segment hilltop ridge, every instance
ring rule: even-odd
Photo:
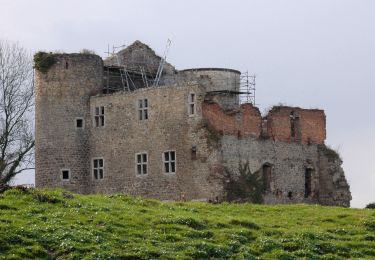
[[[363,209],[350,209],[312,205],[278,205],[232,204],[228,203],[214,204],[199,202],[164,202],[117,194],[111,195],[79,195],[61,190],[17,189],[13,188],[0,195],[0,258],[13,259],[31,258],[54,259],[79,259],[83,258],[96,259],[152,259],[156,258],[171,259],[181,258],[185,259],[220,258],[247,259],[294,259],[298,258],[319,259],[341,259],[354,258],[369,259],[375,257],[375,211]]]

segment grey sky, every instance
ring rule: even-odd
[[[148,44],[158,53],[162,53],[167,39],[171,38],[172,44],[167,60],[179,69],[194,67],[228,67],[257,74],[257,101],[262,111],[273,104],[282,103],[310,108],[318,107],[326,110],[327,118],[327,144],[338,149],[344,160],[344,170],[351,186],[353,207],[362,207],[375,199],[375,118],[372,104],[375,94],[375,1],[356,0],[350,1],[342,0],[248,1],[191,0],[187,1],[93,1],[0,0],[1,11],[0,20],[0,39],[18,42],[31,50],[77,52],[84,48],[91,49],[103,57],[108,45],[130,44],[138,39]],[[21,182],[33,179],[22,177]]]

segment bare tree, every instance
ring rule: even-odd
[[[34,134],[33,120],[34,102],[33,69],[33,63],[30,53],[17,44],[13,44],[4,41],[0,41],[0,187],[8,184],[11,179],[22,171],[33,168]]]

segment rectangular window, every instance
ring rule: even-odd
[[[148,156],[147,153],[140,153],[136,154],[136,171],[137,175],[143,175],[148,173],[147,164],[148,160]]]
[[[84,122],[83,118],[76,118],[76,128],[84,128]]]
[[[95,113],[94,118],[95,122],[94,123],[95,127],[103,127],[104,125],[104,106],[99,106],[101,107],[95,107]]]
[[[191,93],[189,94],[188,103],[189,115],[194,115],[195,113],[195,93]]]
[[[62,180],[69,180],[70,178],[70,170],[68,169],[62,169],[61,172],[62,176]]]
[[[104,160],[101,158],[95,158],[97,159],[93,159],[93,175],[94,179],[99,180],[104,178]]]
[[[176,155],[175,151],[166,151],[163,156],[164,172],[167,173],[175,173],[176,171]]]
[[[148,99],[141,99],[139,100],[138,101],[138,116],[139,120],[147,120],[148,118]]]

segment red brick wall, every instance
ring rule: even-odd
[[[207,102],[202,103],[202,109],[203,117],[208,121],[209,127],[215,131],[220,134],[233,135],[237,135],[241,137],[245,137],[252,136],[259,137],[261,133],[261,115],[258,108],[253,106],[250,104],[242,104],[238,110],[223,111],[219,104],[215,103]]]
[[[313,109],[304,109],[293,107],[279,106],[274,108],[267,114],[267,133],[273,140],[280,141],[295,141],[305,143],[313,142],[314,143],[323,144],[326,137],[326,118],[323,110]],[[295,129],[296,135],[292,138],[291,123],[291,113],[294,112],[295,120]]]

